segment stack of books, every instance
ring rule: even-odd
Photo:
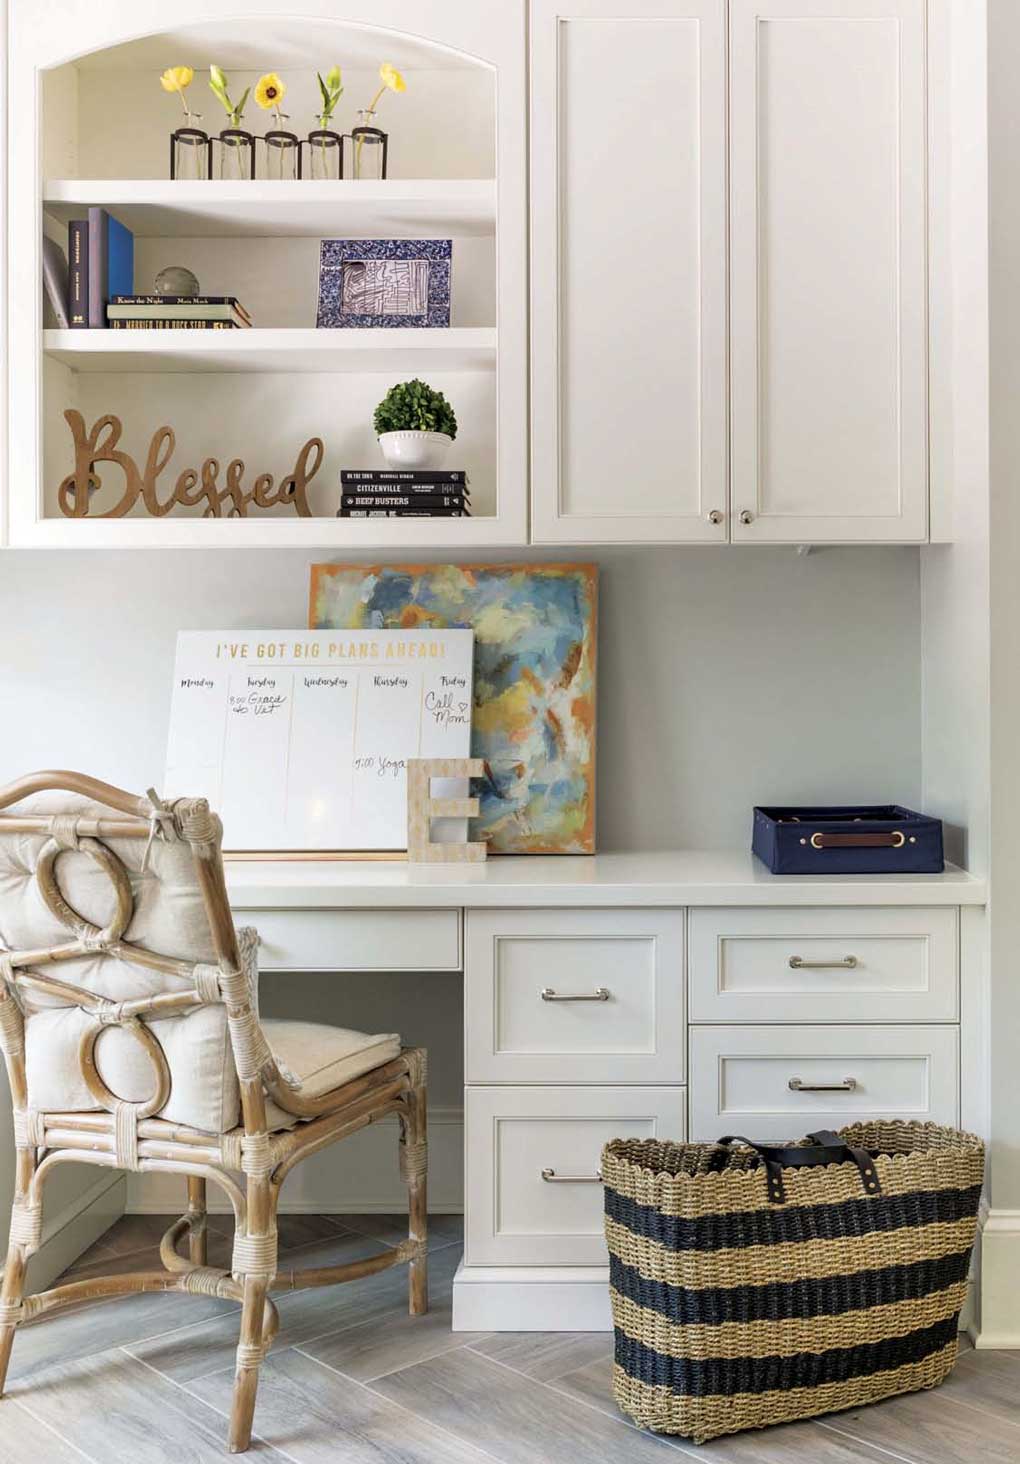
[[[453,517],[470,516],[468,477],[464,471],[411,470],[342,470],[339,517]]]
[[[221,296],[141,295],[116,294],[111,297],[107,309],[109,327],[115,329],[212,329],[217,330],[252,327],[251,317],[236,297]]]

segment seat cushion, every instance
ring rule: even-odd
[[[263,1019],[263,1027],[272,1052],[282,1068],[299,1080],[305,1096],[318,1096],[400,1056],[401,1040],[398,1034],[366,1034],[359,1031],[303,1021]],[[296,1122],[295,1117],[267,1100],[267,1121],[270,1129],[290,1127]]]

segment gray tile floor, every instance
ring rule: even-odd
[[[611,1338],[602,1334],[453,1334],[450,1330],[451,1282],[461,1250],[459,1221],[435,1216],[431,1242],[432,1312],[425,1318],[408,1318],[403,1268],[341,1287],[280,1295],[281,1333],[262,1371],[251,1458],[307,1464],[641,1464],[689,1459],[734,1464],[1020,1464],[1020,1354],[966,1351],[942,1388],[812,1422],[728,1438],[699,1448],[637,1431],[614,1409],[610,1387]],[[8,1397],[0,1404],[0,1464],[197,1464],[223,1459],[238,1317],[235,1305],[201,1297],[145,1295],[98,1303],[24,1328],[16,1337]],[[355,1258],[401,1238],[403,1221],[389,1216],[281,1216],[281,1265],[299,1267]],[[157,1244],[169,1218],[136,1216],[124,1218],[73,1267],[75,1277],[158,1265]],[[227,1223],[213,1216],[212,1262],[230,1255]]]

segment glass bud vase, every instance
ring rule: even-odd
[[[274,181],[300,179],[302,174],[301,159],[301,143],[296,134],[285,130],[273,130],[264,135],[265,178]]]
[[[210,176],[211,141],[202,129],[187,126],[176,129],[171,135],[170,164],[170,179],[183,181],[208,180]]]
[[[343,138],[341,134],[327,129],[318,129],[309,133],[305,146],[307,150],[307,174],[313,180],[337,181],[344,177],[343,156]]]
[[[352,149],[352,177],[363,180],[379,180],[386,179],[388,138],[386,133],[372,125],[375,115],[373,111],[363,109],[358,112],[359,123],[350,134]]]
[[[223,180],[255,179],[255,139],[252,134],[238,128],[228,128],[220,132],[218,139],[218,177]]]

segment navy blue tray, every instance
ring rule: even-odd
[[[752,850],[775,875],[825,874],[940,873],[944,870],[942,821],[896,805],[832,807],[755,807],[754,812]]]

